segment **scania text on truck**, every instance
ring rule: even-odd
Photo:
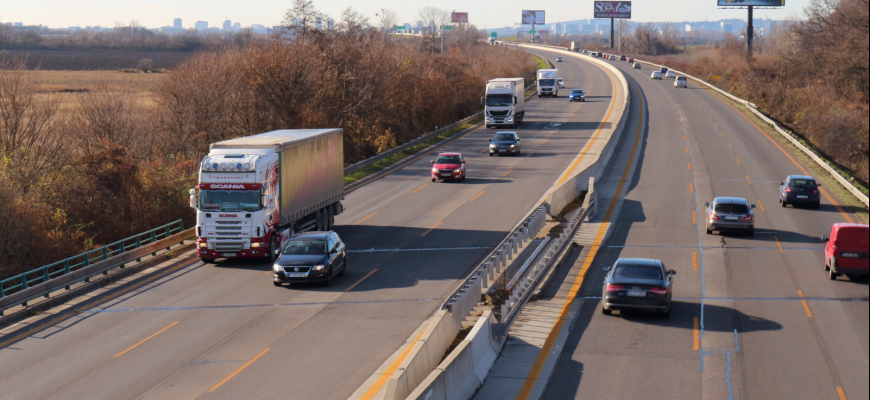
[[[558,97],[558,88],[556,83],[558,78],[558,69],[539,69],[537,72],[537,79],[538,97],[547,96]]]
[[[524,78],[497,78],[487,82],[485,94],[483,100],[485,107],[485,123],[487,128],[500,126],[517,127],[522,123],[524,116]]]
[[[298,233],[310,230],[326,231],[332,228],[334,217],[342,212],[343,189],[343,129],[301,129],[297,130],[280,130],[214,143],[201,163],[197,188],[190,190],[190,205],[197,211],[197,255],[205,262],[211,262],[218,258],[276,258],[283,244]]]

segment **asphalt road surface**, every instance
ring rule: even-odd
[[[524,127],[519,129],[523,153],[520,157],[489,157],[486,153],[489,138],[496,130],[478,129],[446,144],[441,150],[462,152],[469,163],[466,182],[430,182],[432,152],[404,161],[400,168],[346,195],[346,212],[336,218],[337,231],[348,245],[348,273],[328,287],[303,285],[275,287],[271,284],[270,264],[263,262],[222,261],[205,265],[194,259],[172,274],[85,311],[0,349],[0,386],[2,399],[83,398],[119,399],[134,398],[172,399],[197,397],[234,399],[249,398],[345,399],[375,371],[443,301],[476,263],[501,241],[567,167],[605,117],[614,91],[611,80],[600,68],[583,61],[570,59],[558,64],[567,85],[563,97],[529,100]],[[584,87],[589,96],[586,103],[569,103],[566,96],[571,87]]]
[[[819,239],[836,222],[857,221],[826,188],[820,210],[779,207],[777,183],[790,174],[813,174],[727,102],[690,81],[687,89],[673,88],[673,79],[651,80],[649,65],[635,71],[627,62],[610,61],[635,81],[646,100],[649,124],[642,140],[641,154],[613,234],[595,260],[582,289],[583,305],[543,397],[547,399],[868,399],[868,279],[829,279],[824,267],[823,246]],[[622,256],[662,259],[667,268],[676,270],[673,308],[669,319],[640,313],[601,314],[603,268]],[[756,234],[752,237],[736,234],[705,234],[703,204],[718,196],[741,196],[756,206]],[[639,100],[633,88],[632,102]]]

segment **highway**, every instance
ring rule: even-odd
[[[497,130],[478,129],[449,141],[440,150],[461,151],[468,161],[468,177],[464,183],[431,183],[429,176],[433,151],[410,158],[373,181],[346,193],[345,213],[336,218],[336,230],[348,245],[348,273],[328,287],[303,285],[272,287],[269,263],[221,262],[206,265],[191,257],[178,270],[18,340],[7,331],[0,339],[0,386],[3,399],[82,398],[123,399],[244,398],[346,399],[431,315],[478,261],[500,242],[566,168],[609,112],[614,88],[612,81],[600,68],[582,61],[568,59],[558,64],[568,88],[581,86],[590,94],[586,103],[569,103],[566,98],[529,100],[524,127],[518,129],[524,153],[519,157],[490,157],[485,154],[490,136]]]
[[[580,291],[582,306],[544,393],[543,399],[867,399],[870,395],[868,356],[868,280],[841,277],[831,282],[824,268],[821,238],[834,222],[859,221],[826,189],[820,210],[783,208],[778,204],[778,182],[790,174],[813,174],[728,102],[690,81],[688,89],[673,88],[673,79],[651,80],[648,64],[638,71],[625,62],[609,61],[627,74],[633,104],[644,99],[647,123],[641,142],[639,164],[627,183],[630,187],[611,236],[595,259]],[[638,313],[603,315],[601,309],[603,268],[623,256],[661,259],[668,268],[676,270],[673,308],[669,319]],[[753,238],[739,234],[707,235],[704,230],[704,203],[718,196],[743,197],[756,206],[756,232]]]

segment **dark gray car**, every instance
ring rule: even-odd
[[[675,274],[675,270],[667,270],[661,260],[636,258],[620,258],[610,267],[605,268],[608,272],[604,279],[602,313],[608,315],[614,310],[640,310],[653,311],[659,313],[664,317],[669,317],[671,304],[673,282],[671,276]]]
[[[496,132],[490,141],[489,150],[489,155],[492,156],[498,154],[506,154],[517,155],[521,154],[521,150],[520,139],[516,133],[517,132]]]
[[[303,233],[293,238],[282,248],[280,256],[273,265],[273,282],[276,287],[286,283],[321,282],[325,285],[329,285],[333,277],[345,275],[347,269],[345,245],[334,231],[321,232]]]
[[[796,206],[800,204],[806,204],[818,210],[820,206],[820,192],[818,188],[821,184],[817,183],[813,177],[800,175],[789,175],[784,182],[780,182],[780,203],[783,208],[790,204]]]
[[[737,230],[745,232],[750,236],[754,234],[754,211],[755,205],[750,205],[746,199],[734,197],[716,197],[712,203],[705,203],[706,208],[706,233],[711,235],[713,231]]]

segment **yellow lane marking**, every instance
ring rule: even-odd
[[[762,129],[752,120],[741,112],[728,102],[720,98],[714,94],[714,96],[730,107],[736,112],[749,122],[760,132],[784,154],[797,168],[801,170],[804,175],[810,175],[792,156],[789,152],[788,152],[777,142]],[[847,221],[851,223],[854,221],[834,200],[827,191],[822,188],[819,188],[820,191]],[[706,90],[712,94],[707,88],[703,88]]]
[[[697,252],[693,252],[692,255],[692,267],[693,271],[697,271]]]
[[[415,193],[420,190],[429,185],[428,184],[428,183],[418,188],[411,192],[413,193],[411,194]]]
[[[752,183],[749,177],[748,176],[747,174],[746,177],[746,178],[749,184],[750,184]]]
[[[688,169],[691,170],[692,168],[691,167],[691,163],[688,163]]]
[[[724,132],[720,132],[721,136],[725,137],[725,136]]]
[[[126,288],[81,307],[77,308],[58,318],[49,321],[32,329],[26,331],[0,342],[0,349],[4,348],[29,336],[33,335],[53,326],[79,315],[79,312],[96,307],[108,301],[121,296],[131,291],[153,282],[194,263],[199,261],[199,259],[188,262],[179,264],[141,281]]]
[[[757,201],[759,205],[759,207],[763,213],[765,210],[765,209],[761,201],[759,200],[757,200]]]
[[[684,135],[683,137],[684,141],[687,141],[687,137]]]
[[[685,149],[687,154],[688,152],[689,154],[689,148],[687,147]]]
[[[425,332],[425,328],[407,347],[397,359],[393,362],[376,382],[361,396],[360,400],[371,400],[385,384],[412,350],[415,345],[420,339]]]
[[[357,225],[363,222],[368,219],[377,214],[377,212],[375,212],[373,213],[353,224],[353,225]]]
[[[526,157],[527,158],[531,156],[533,153],[534,155],[534,152],[530,152]]]
[[[802,298],[801,301],[806,313],[808,317],[808,318],[812,318],[812,314],[805,299],[803,299],[804,296],[801,290],[798,290],[798,295]]]
[[[349,292],[363,281],[375,273],[375,272],[379,270],[376,268],[371,271],[363,277],[346,289],[345,288],[345,292]]]
[[[690,183],[690,192],[694,192],[694,188],[692,183]]]
[[[684,130],[684,128],[681,124],[681,130]]]
[[[729,148],[733,149],[733,146],[729,143],[728,142]]]
[[[777,236],[775,234],[774,237],[775,241],[780,253],[783,253],[783,248],[781,246],[780,241],[779,241]]]
[[[692,224],[696,224],[696,211],[692,211]]]
[[[272,348],[266,348],[254,357],[221,381],[211,388],[210,387],[209,392],[213,392],[229,380],[246,368],[267,352]]]
[[[738,164],[742,164],[742,163],[739,157],[736,157]]]
[[[473,197],[470,201],[472,202],[484,193],[484,191],[481,191],[480,193]]]
[[[542,142],[540,143],[542,144],[546,143],[546,142],[550,139],[546,139]]]
[[[510,169],[501,176],[503,177],[507,176],[511,171],[512,173],[512,169]]]
[[[700,341],[699,332],[699,318],[700,317],[696,316],[693,319],[693,350],[697,351],[698,350],[699,350]]]
[[[488,150],[488,148],[487,150],[486,148],[482,150],[478,153],[481,154]]]
[[[846,397],[842,388],[843,387],[837,386],[836,389],[840,400],[846,400]]]
[[[176,321],[171,324],[167,326],[137,343],[123,351],[115,355],[113,358],[117,358],[125,354],[130,351],[149,340],[179,323],[181,321]]]
[[[421,237],[425,236],[434,229],[438,227],[438,226],[442,224],[442,222],[438,222],[421,235]]]
[[[559,333],[567,319],[567,315],[584,280],[586,274],[599,250],[606,231],[607,223],[602,223],[599,229],[580,270],[560,309],[555,325],[549,333],[516,399],[521,400],[527,400],[542,371],[543,366],[552,350]],[[629,160],[616,190],[617,196],[614,196],[603,220],[609,223],[623,187],[632,167],[642,133],[644,108],[644,104],[640,101],[640,119],[636,137]],[[639,89],[636,82],[632,82],[639,97]]]
[[[597,139],[609,118],[615,105],[616,91],[617,87],[612,76],[607,72],[608,77],[611,81],[613,89],[612,100],[608,111],[592,138],[587,144],[581,154],[571,165],[569,169],[565,171],[563,176],[558,181],[555,186],[559,186],[563,183],[570,177],[577,166]]]

